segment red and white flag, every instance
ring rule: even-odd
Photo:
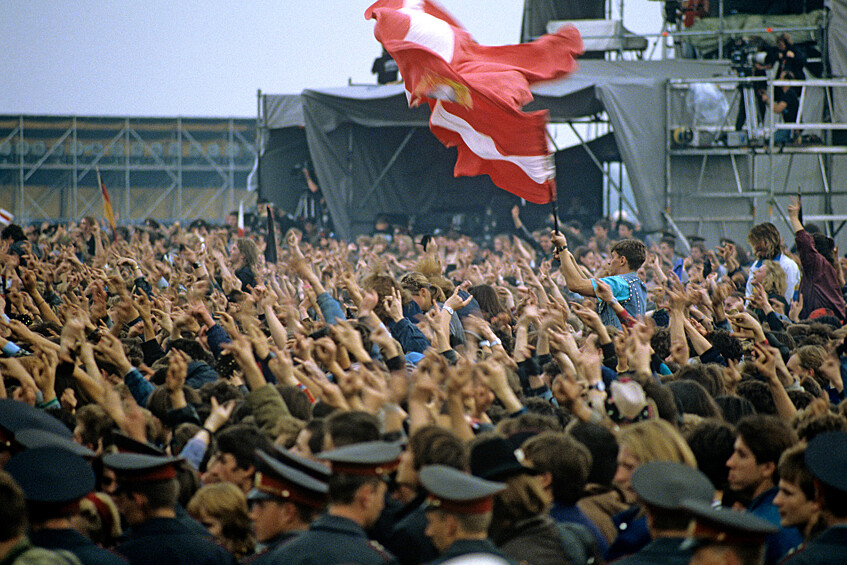
[[[244,222],[244,214],[243,199],[239,203],[238,215],[237,224],[237,231],[238,237],[244,237],[245,233]]]
[[[6,209],[0,208],[0,224],[9,225],[14,221],[14,215]]]
[[[397,63],[404,80],[410,107],[426,101],[431,108],[430,129],[445,146],[458,148],[458,157],[454,170],[455,176],[489,175],[497,186],[535,203],[550,203],[555,186],[555,167],[546,129],[548,115],[546,111],[524,112],[520,108],[532,100],[530,84],[560,77],[577,69],[575,57],[583,52],[581,36],[574,28],[568,26],[528,44],[497,46],[480,46],[459,23],[431,0],[379,0],[365,11],[366,19],[376,19],[374,34]]]

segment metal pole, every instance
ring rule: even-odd
[[[19,118],[19,135],[20,141],[18,145],[19,177],[19,196],[17,205],[16,216],[19,218],[18,223],[23,222],[24,208],[24,157],[22,149],[25,142],[24,135],[24,125],[23,114]]]
[[[234,162],[232,158],[228,159],[229,171],[229,181],[231,186],[231,190],[234,196],[235,187],[234,189]],[[228,124],[228,130],[227,143],[229,144],[233,143],[234,137],[234,122],[232,118],[230,118]],[[259,193],[257,187],[257,196]],[[257,154],[257,162],[258,160],[258,152]],[[258,208],[257,211],[258,214]]]
[[[262,195],[261,171],[262,167],[263,141],[266,116],[264,110],[264,98],[261,89],[257,89],[257,114],[256,147],[257,160],[256,169],[256,180],[257,194]]]
[[[769,220],[773,217],[772,209],[772,205],[774,201],[775,168],[774,149],[775,148],[774,137],[775,132],[774,125],[775,124],[773,111],[774,95],[774,86],[772,81],[768,81],[768,102],[764,111],[766,115],[765,121],[766,129],[768,132],[769,163],[770,167],[769,176],[769,192],[771,207],[768,214]],[[751,104],[754,111],[756,110],[755,105]],[[753,186],[755,186],[755,179],[753,179]]]
[[[73,168],[72,181],[72,198],[74,198],[77,190],[77,172],[78,168],[77,145],[78,141],[77,126],[77,118],[75,115],[72,119],[73,136],[72,137]],[[59,217],[66,217],[66,206],[64,190],[62,188],[59,209]]]
[[[131,216],[130,211],[130,136],[129,132],[130,128],[130,123],[129,118],[125,118],[125,140],[124,145],[125,157],[124,161],[125,165],[125,173],[124,216],[124,221],[129,221]]]
[[[670,216],[671,204],[671,192],[672,188],[671,173],[671,140],[670,136],[671,118],[670,114],[671,110],[671,94],[672,90],[670,81],[666,81],[666,123],[665,134],[666,134],[665,147],[665,213]]]
[[[181,117],[177,117],[177,145],[178,149],[177,154],[177,173],[178,177],[177,186],[177,204],[178,208],[177,213],[177,217],[182,218],[184,214],[183,205],[183,177],[182,154],[182,144],[183,138]]]
[[[687,253],[690,253],[691,249],[689,242],[680,229],[674,221],[669,214],[663,211],[662,214],[678,238],[682,241]]]

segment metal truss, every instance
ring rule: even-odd
[[[99,170],[121,223],[135,223],[147,218],[169,220],[202,218],[216,222],[236,206],[239,199],[247,200],[246,179],[256,160],[255,135],[256,125],[253,119],[58,117],[16,115],[0,117],[0,207],[11,210],[19,223],[41,220],[77,220],[84,215],[102,215],[102,198],[96,179]]]
[[[721,77],[710,79],[675,79],[667,82],[666,97],[667,116],[665,209],[664,216],[671,228],[682,234],[676,224],[691,224],[697,234],[705,224],[746,224],[745,233],[754,223],[764,220],[778,221],[790,228],[786,207],[790,199],[799,195],[814,199],[813,214],[804,214],[805,219],[822,222],[826,232],[834,238],[847,223],[847,190],[833,179],[833,170],[847,165],[847,146],[833,144],[832,131],[847,130],[847,124],[832,119],[833,97],[847,91],[847,79],[778,80],[758,78]],[[694,83],[713,83],[731,100],[727,117],[719,124],[699,124],[686,119],[681,100]],[[775,89],[790,87],[800,90],[797,122],[784,123],[776,118],[769,104],[765,104],[763,113],[759,115],[754,101],[746,103],[748,119],[739,132],[729,123],[744,102],[743,95],[751,96],[756,80],[767,89],[768,100],[775,100]],[[672,170],[677,156],[701,160],[696,183],[681,186],[673,180]],[[777,144],[776,133],[784,130],[820,133],[815,142]],[[727,159],[732,173],[718,192],[703,187],[715,186],[713,168],[715,162]],[[804,102],[815,91],[821,96],[815,122],[803,119]],[[716,213],[711,205],[716,199],[733,199],[740,203],[732,214]],[[791,174],[802,164],[804,168],[803,182],[790,187]],[[692,137],[688,140],[673,139],[684,130]],[[686,201],[699,201],[698,205],[685,205]],[[740,140],[733,143],[728,141],[730,135]]]

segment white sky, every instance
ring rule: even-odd
[[[0,0],[0,114],[11,114],[245,117],[256,116],[256,90],[272,93],[297,93],[306,88],[346,86],[348,78],[357,83],[375,83],[370,71],[373,59],[381,53],[373,34],[373,23],[362,16],[369,3],[350,0],[227,0],[120,0],[108,2],[93,0]],[[439,1],[482,44],[503,44],[519,42],[523,0],[443,0]],[[646,0],[625,0],[625,23],[632,31],[657,33],[661,25],[661,2]]]

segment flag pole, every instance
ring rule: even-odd
[[[550,181],[549,188],[552,210],[553,214],[554,228],[554,232],[558,233],[559,231],[558,219],[557,206],[557,195],[553,183],[555,181]]]
[[[557,194],[555,182],[555,179],[548,179],[548,186],[554,221],[554,230],[557,234],[559,231],[557,205]],[[555,142],[555,141],[548,128],[545,125],[545,134],[550,145],[552,145],[555,150],[558,151],[558,147]]]

